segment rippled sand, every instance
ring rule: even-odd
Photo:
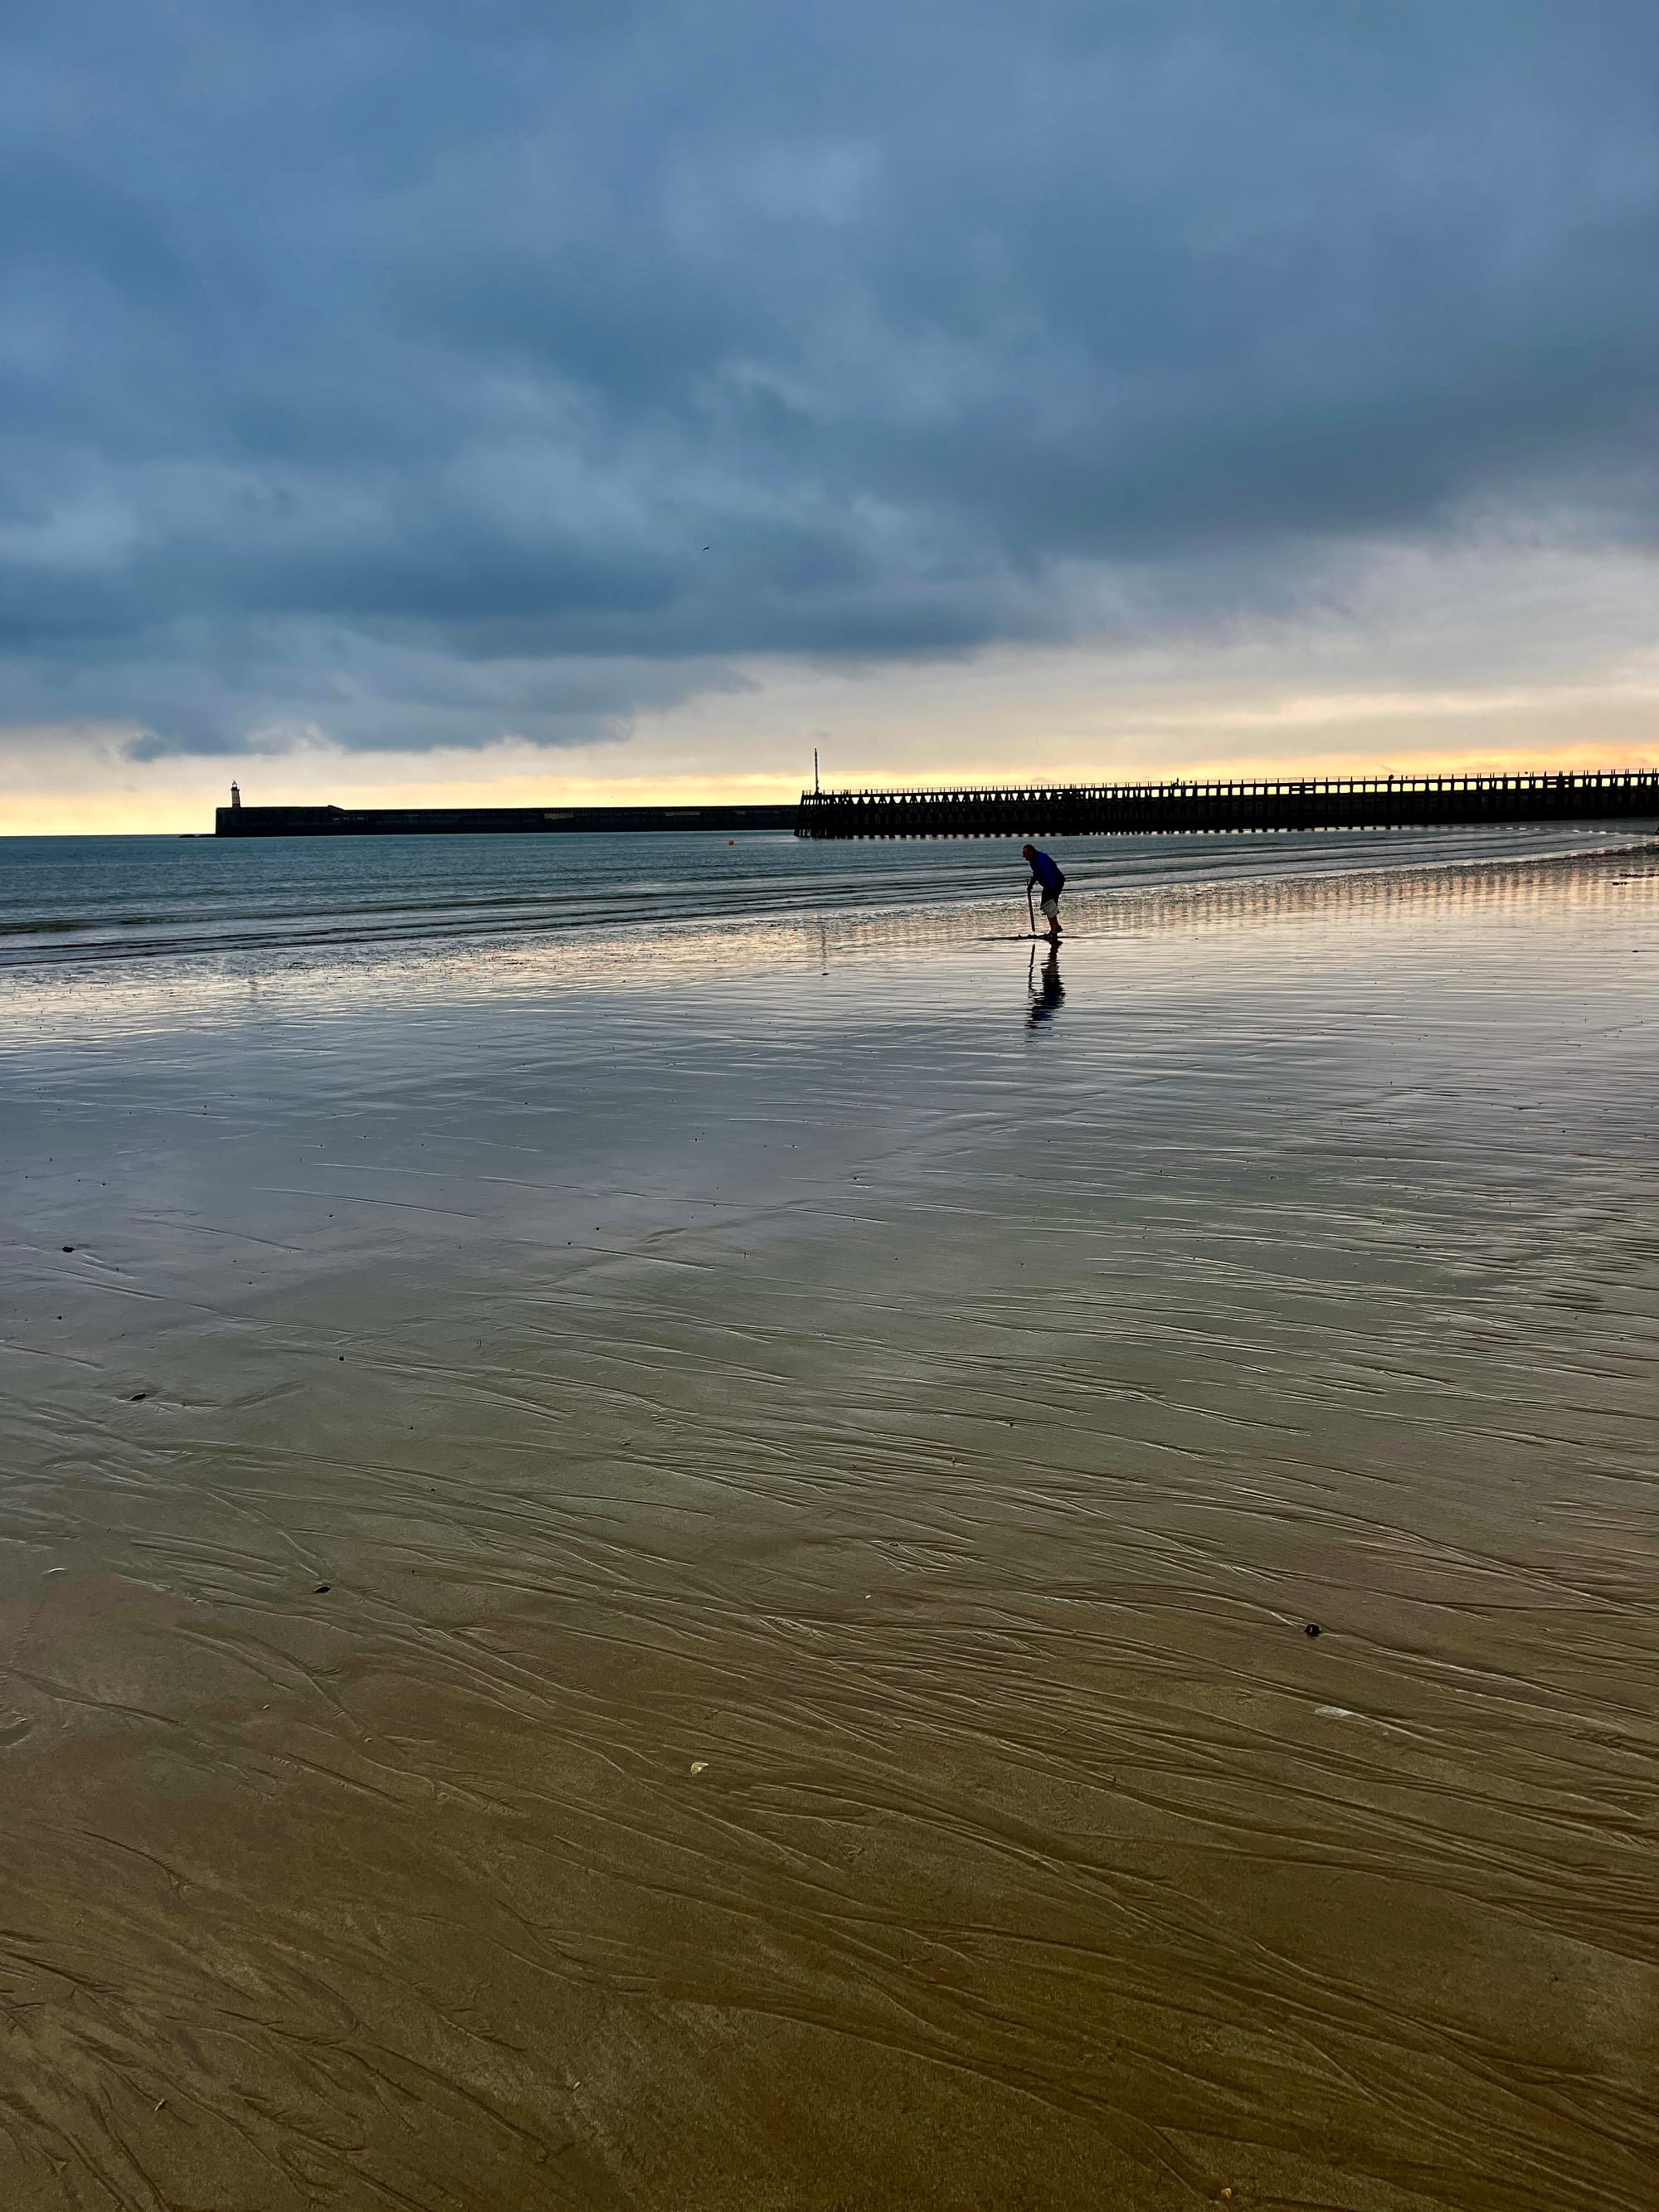
[[[971,913],[349,961],[16,982],[9,999],[0,1826],[4,1902],[0,2203],[28,2208],[1053,2207],[1633,2208],[1650,2203],[1659,2131],[1654,1164],[1659,862],[1650,856],[1128,897],[1080,907],[1057,973]]]

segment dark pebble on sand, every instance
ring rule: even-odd
[[[131,1402],[137,1402],[146,1399],[148,1393],[141,1391],[131,1395]]]
[[[315,1594],[328,1594],[332,1586],[329,1585],[319,1585],[316,1587]]]
[[[1318,1624],[1307,1624],[1304,1632],[1309,1638],[1316,1638],[1322,1632]]]
[[[66,1245],[62,1248],[63,1252],[68,1254],[73,1252],[76,1249],[70,1245]]]

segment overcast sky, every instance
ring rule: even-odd
[[[1658,760],[1659,11],[1649,0],[1089,0],[1089,5],[611,0],[79,2],[9,16],[0,84],[0,817],[15,828],[191,823],[234,773],[257,798],[795,790],[818,742],[835,779],[1512,759]]]

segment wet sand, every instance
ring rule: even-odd
[[[1654,1051],[1659,1014],[1659,864],[1651,854],[1083,902],[1054,975],[1000,910],[380,957],[190,963],[10,987],[0,1638],[5,2041],[0,2201],[23,2208],[1039,2207],[1646,2208],[1659,2144],[1656,1723]]]

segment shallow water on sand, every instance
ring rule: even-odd
[[[1656,1742],[1654,1061],[1659,868],[1651,854],[1085,895],[1060,955],[1006,940],[1007,911],[780,915],[757,927],[234,963],[133,963],[16,981],[9,997],[0,1838],[6,1869],[4,2197],[28,2207],[1098,2207],[1635,2208],[1651,2194],[1659,1972],[1653,1905]]]

